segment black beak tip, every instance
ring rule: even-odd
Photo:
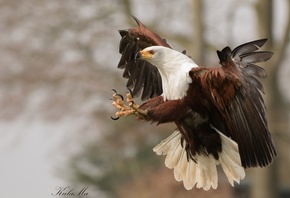
[[[141,53],[139,52],[137,52],[135,56],[135,59],[140,59],[141,57]]]

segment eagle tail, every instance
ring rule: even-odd
[[[245,177],[245,172],[241,162],[241,160],[237,143],[212,126],[213,129],[220,135],[221,139],[222,147],[222,151],[219,155],[219,159],[218,161],[221,166],[231,185],[234,186],[234,181],[238,183]]]
[[[177,181],[183,181],[184,187],[188,190],[192,189],[195,185],[198,188],[203,188],[204,190],[208,190],[211,188],[216,189],[218,185],[218,177],[216,165],[221,164],[223,170],[232,186],[234,185],[235,180],[238,184],[241,178],[242,180],[245,175],[244,168],[242,167],[237,144],[232,140],[224,135],[216,129],[214,128],[221,137],[222,143],[222,147],[223,151],[219,155],[219,160],[217,160],[211,155],[200,154],[195,156],[195,161],[187,157],[186,149],[182,147],[181,142],[181,133],[177,130],[172,133],[169,137],[161,141],[158,145],[153,148],[153,151],[158,155],[167,155],[165,160],[165,164],[167,168],[174,169],[174,176]]]

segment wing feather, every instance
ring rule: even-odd
[[[259,49],[266,43],[267,39],[259,39],[261,40],[257,40],[243,44],[233,50],[231,54],[232,57],[238,57],[244,54],[250,53],[255,51]]]
[[[236,72],[239,77],[239,87],[237,88],[234,96],[225,110],[228,116],[225,117],[229,132],[233,138],[238,142],[242,160],[243,166],[246,167],[264,166],[268,165],[276,154],[275,148],[269,131],[266,117],[264,100],[260,92],[264,92],[263,86],[256,77],[266,77],[266,75],[262,68],[258,67],[254,63],[264,62],[271,58],[273,54],[272,52],[264,51],[256,51],[266,43],[267,39],[262,39],[247,43],[238,47],[231,52],[228,60],[222,62],[223,68],[225,71],[229,71],[229,66],[234,64],[236,68]],[[236,73],[231,70],[231,72]]]
[[[247,67],[249,63],[255,63],[267,61],[269,59],[270,59],[273,54],[272,52],[265,52],[261,51],[259,52],[255,52],[244,54],[240,56],[240,60],[236,62],[239,63],[241,67]],[[233,57],[233,59],[238,59],[234,57]]]
[[[193,82],[200,85],[204,96],[211,106],[210,115],[210,119],[214,126],[238,143],[242,164],[244,168],[248,167],[265,166],[272,162],[272,160],[276,154],[275,148],[268,128],[265,106],[263,98],[261,94],[264,92],[263,86],[256,77],[266,78],[265,69],[253,64],[266,61],[272,56],[273,52],[261,51],[256,51],[266,43],[266,38],[261,40],[253,41],[239,46],[232,51],[229,47],[217,52],[222,66],[222,68],[208,69],[204,72],[195,73],[200,76],[200,82]],[[217,121],[217,115],[222,115],[222,120]],[[192,71],[191,77],[198,79],[193,75],[194,71]]]
[[[267,75],[264,69],[256,65],[249,63],[248,66],[243,69],[243,71],[247,73],[248,75],[253,76],[253,75],[257,77],[264,78],[268,77],[267,76]]]
[[[141,99],[146,100],[155,96],[161,95],[163,91],[162,86],[161,77],[157,69],[151,64],[143,60],[136,60],[135,57],[136,53],[145,48],[150,46],[157,45],[168,47],[170,47],[165,40],[155,33],[150,30],[141,23],[138,19],[133,16],[134,20],[138,23],[138,27],[124,30],[119,30],[119,32],[122,38],[121,38],[119,46],[119,53],[122,55],[118,64],[118,68],[124,69],[123,77],[128,79],[126,86],[133,90],[133,97],[138,97],[142,92]]]

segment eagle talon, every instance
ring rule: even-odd
[[[118,92],[114,89],[112,89],[113,93],[114,91],[113,98],[109,100],[113,100],[112,105],[116,107],[119,111],[116,112],[115,117],[111,117],[112,120],[117,120],[121,117],[124,116],[126,117],[133,114],[140,118],[144,118],[147,116],[147,112],[145,110],[139,109],[139,105],[137,105],[133,99],[132,95],[132,91],[129,89],[128,89],[129,91],[126,96],[127,97],[126,101],[128,104],[127,106],[124,102],[124,99],[122,95],[117,93]]]
[[[128,93],[127,96],[127,101],[129,105],[130,108],[137,112],[139,107],[140,106],[136,104],[132,97],[132,94]]]
[[[133,96],[133,93],[131,89],[129,88],[127,88],[129,92],[130,95]]]
[[[118,92],[114,89],[112,89],[113,93],[114,91],[113,98],[109,100],[113,100],[112,105],[116,107],[119,111],[116,112],[115,117],[111,117],[111,119],[116,120],[118,120],[120,117],[125,116],[125,117],[135,113],[135,110],[130,107],[130,103],[128,106],[124,103],[124,99],[122,95],[117,93]],[[127,101],[129,104],[128,100]]]
[[[141,118],[145,119],[147,116],[147,111],[139,108],[139,105],[135,103],[134,99],[133,101],[132,93],[127,93],[127,101],[129,106],[134,114],[140,118]]]
[[[113,120],[117,120],[121,117],[115,117],[115,118],[111,116],[110,118]]]
[[[114,89],[111,90],[114,92],[113,96],[115,99],[114,95],[115,96],[119,97],[123,102],[124,98],[123,95],[116,93],[118,92]]]
[[[127,101],[130,105],[130,103],[135,103],[133,100],[133,98],[131,92],[129,93],[127,93],[126,98],[127,96]]]

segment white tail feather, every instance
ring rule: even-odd
[[[221,164],[223,170],[232,186],[234,185],[234,181],[238,182],[245,177],[244,169],[241,165],[240,155],[239,155],[237,143],[232,140],[224,135],[219,131],[216,128],[212,127],[220,135],[222,142],[222,151],[219,155],[219,159],[218,161],[211,155],[200,154],[195,156],[196,163],[191,159],[188,160],[187,154],[185,150],[181,145],[181,133],[177,130],[172,133],[169,137],[162,141],[152,149],[158,155],[167,155],[165,160],[165,164],[167,168],[174,169],[174,176],[177,181],[183,181],[184,187],[188,190],[192,189],[195,185],[198,188],[203,188],[204,190],[208,190],[211,188],[216,189],[218,185],[218,178],[216,165]]]
[[[226,175],[231,185],[234,186],[234,181],[238,182],[245,177],[245,173],[244,169],[241,164],[241,161],[239,153],[238,145],[237,143],[226,136],[217,129],[213,127],[212,128],[216,130],[219,134],[221,138],[222,146],[222,151],[219,155],[219,161],[222,167],[222,168]]]

